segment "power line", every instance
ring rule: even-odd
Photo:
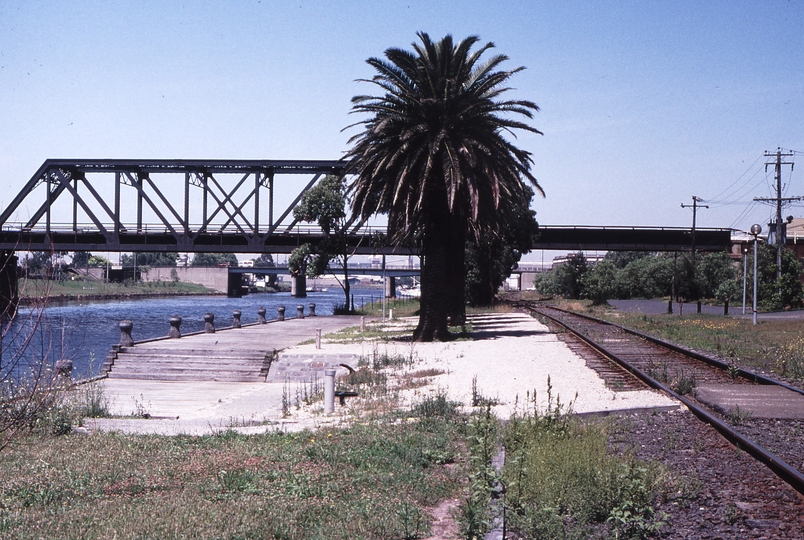
[[[714,200],[721,197],[725,198],[724,194],[726,193],[746,175],[764,156],[760,154],[755,161],[734,181],[726,188],[722,191],[713,197]],[[741,189],[745,184],[758,173],[760,169],[756,169],[758,170],[743,184],[737,190]]]

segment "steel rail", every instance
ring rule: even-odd
[[[737,431],[691,400],[673,390],[634,365],[618,356],[582,333],[567,322],[548,314],[531,304],[522,303],[523,307],[548,318],[561,325],[600,352],[611,359],[655,389],[661,390],[682,403],[698,418],[714,427],[724,438],[762,463],[797,491],[804,495],[804,474],[748,437]],[[644,337],[641,333],[630,330],[613,323],[558,308],[549,307],[561,312],[581,317],[598,323],[617,327],[640,337]],[[704,356],[674,345],[672,349],[683,354],[691,353],[697,359]],[[786,388],[795,389],[779,381],[763,377],[770,384],[777,384]],[[658,345],[665,346],[662,340],[649,339]]]
[[[636,330],[631,329],[615,323],[584,314],[573,312],[552,306],[548,308],[558,311],[589,320],[595,323],[612,326],[626,333],[631,334],[668,349],[703,362],[711,366],[725,371],[733,369],[731,365],[718,359],[703,354],[698,352],[641,332]],[[737,374],[741,377],[763,385],[773,385],[780,386],[797,393],[804,395],[804,389],[793,386],[779,380],[742,368],[737,368]]]

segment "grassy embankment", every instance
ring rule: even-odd
[[[19,294],[22,299],[40,299],[44,298],[55,300],[61,298],[94,297],[100,298],[107,297],[119,297],[145,295],[204,294],[209,294],[213,291],[201,285],[192,283],[167,281],[127,283],[106,283],[99,281],[67,280],[63,281],[49,280],[28,279],[19,282]]]

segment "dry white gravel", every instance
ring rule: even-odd
[[[604,381],[544,325],[528,315],[515,313],[494,313],[470,317],[474,339],[449,342],[417,343],[386,341],[343,344],[325,343],[318,352],[313,345],[298,346],[288,351],[299,354],[334,353],[350,353],[369,358],[375,354],[400,355],[415,361],[409,372],[432,368],[443,370],[443,374],[433,377],[429,386],[406,392],[406,398],[412,403],[426,395],[441,392],[465,406],[471,406],[474,386],[477,393],[499,403],[493,408],[499,417],[506,418],[535,394],[537,406],[543,410],[547,407],[549,378],[554,402],[557,398],[563,403],[573,402],[573,411],[581,413],[641,408],[677,406],[676,401],[654,390],[615,392],[606,387]],[[411,328],[416,320],[404,319],[389,325],[389,329]]]
[[[548,378],[552,386],[552,397],[567,405],[572,400],[572,410],[579,413],[678,406],[674,400],[652,390],[615,392],[608,389],[603,380],[545,326],[530,316],[514,313],[494,313],[471,316],[472,340],[430,343],[413,343],[401,340],[381,339],[341,343],[325,337],[321,350],[313,344],[285,349],[286,354],[327,360],[328,355],[350,354],[355,368],[361,357],[365,359],[378,355],[400,356],[413,359],[413,366],[388,370],[397,375],[431,369],[444,372],[428,378],[429,384],[401,392],[401,405],[410,407],[427,396],[441,393],[471,410],[474,388],[476,393],[495,402],[494,411],[501,418],[507,418],[517,410],[522,411],[527,402],[533,409],[533,395],[539,411],[547,408]],[[279,429],[289,431],[346,424],[352,420],[350,408],[361,408],[360,400],[351,400],[348,407],[336,406],[336,414],[324,416],[321,402],[299,409],[291,407],[289,419],[282,416],[283,383],[182,383],[109,379],[102,382],[115,415],[127,415],[140,408],[146,409],[155,419],[115,418],[88,420],[87,428],[128,432],[174,434],[203,434],[226,428],[251,433]],[[417,321],[413,318],[371,323],[369,329],[392,334],[399,330],[411,331]],[[339,368],[338,375],[347,373],[346,368]]]

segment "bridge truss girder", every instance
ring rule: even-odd
[[[306,191],[325,175],[342,176],[346,163],[342,161],[260,160],[49,160],[45,161],[12,202],[0,215],[0,249],[133,252],[150,251],[260,253],[287,252],[304,242],[316,243],[321,236],[317,227],[300,227],[290,214]],[[276,212],[275,180],[285,174],[307,177],[295,197],[280,213]],[[354,227],[349,241],[359,254],[377,252],[369,237],[385,230]],[[12,222],[11,218],[32,207],[36,208],[25,221]],[[379,252],[395,252],[390,248]]]

